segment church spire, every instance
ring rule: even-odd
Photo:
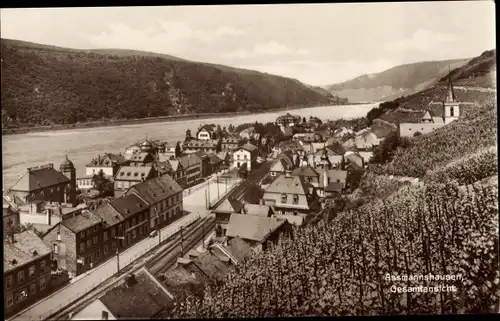
[[[448,78],[448,84],[447,93],[446,102],[455,102],[455,94],[453,88],[452,80],[451,77],[451,73],[449,73]]]

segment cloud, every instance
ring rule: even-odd
[[[113,23],[108,26],[108,31],[100,34],[87,36],[87,40],[93,45],[103,48],[111,48],[136,49],[171,54],[179,54],[183,53],[191,46],[197,42],[210,43],[229,36],[242,35],[243,31],[232,27],[222,26],[214,30],[203,30],[191,28],[188,24],[176,21],[170,21],[158,20],[156,23],[156,28],[152,26],[142,29],[135,29],[124,23]]]
[[[434,32],[429,30],[423,29],[418,29],[410,38],[395,42],[391,42],[386,46],[386,50],[392,51],[393,50],[409,50],[414,49],[423,51],[432,49],[442,45],[446,45],[454,43],[458,40],[456,35],[439,32]]]
[[[302,55],[306,55],[310,52],[306,49],[300,49],[296,50],[282,44],[280,44],[274,41],[269,42],[257,44],[250,51],[242,49],[239,49],[220,55],[224,58],[232,58],[245,59],[250,57],[263,56],[279,56]]]

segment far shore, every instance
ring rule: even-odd
[[[331,105],[327,105],[305,106],[291,107],[271,109],[259,112],[242,112],[220,113],[207,113],[165,116],[153,117],[137,119],[109,120],[104,120],[71,124],[61,124],[44,126],[40,126],[16,128],[2,128],[2,135],[8,135],[23,134],[35,132],[58,131],[75,129],[88,128],[107,127],[125,125],[141,124],[163,122],[172,122],[185,120],[200,119],[198,118],[207,119],[225,117],[236,117],[259,113],[270,113],[280,111],[284,111],[308,108],[330,106],[334,107],[337,105]],[[368,104],[366,103],[349,103],[341,106],[352,105]]]

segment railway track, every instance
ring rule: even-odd
[[[157,256],[148,262],[145,267],[154,275],[157,275],[165,272],[177,262],[177,258],[182,256],[185,254],[209,234],[215,227],[215,217],[206,217],[193,229],[183,235],[182,242],[179,234],[175,239],[176,243],[161,255]]]
[[[212,210],[216,208],[228,197],[232,197],[236,199],[240,199],[243,195],[246,187],[252,184],[259,184],[266,176],[269,172],[272,163],[269,161],[265,161],[259,168],[252,172],[250,174],[247,178],[238,185],[232,188],[230,192],[226,194],[226,196],[222,198],[209,208]]]
[[[144,254],[128,266],[121,269],[119,275],[115,275],[102,283],[97,287],[86,294],[60,310],[45,318],[45,320],[68,320],[70,314],[74,315],[95,300],[117,285],[121,280],[125,278],[127,274],[136,272],[144,267],[148,267],[152,261],[158,262],[158,257],[163,257],[178,246],[179,246],[181,239],[181,232],[178,231],[163,241],[161,245]],[[214,218],[206,217],[197,220],[185,226],[183,230],[184,238],[192,236],[195,232],[200,230],[205,223]],[[168,245],[163,249],[158,248],[163,245]]]

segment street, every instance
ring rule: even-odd
[[[117,266],[116,257],[114,257],[81,276],[79,276],[68,285],[38,302],[8,320],[43,320],[48,317],[54,312],[82,296],[113,275],[117,272]],[[184,209],[190,213],[177,221],[166,227],[159,233],[158,237],[144,239],[130,248],[120,253],[119,257],[120,269],[122,269],[158,244],[160,235],[163,240],[169,237],[179,230],[181,226],[185,226],[197,219],[197,218],[206,216],[210,212],[206,210],[205,201],[205,194],[209,190],[211,202],[215,202],[218,198],[217,191],[217,185],[219,185],[219,192],[221,197],[225,191],[226,184],[220,181],[216,184],[216,177],[210,178],[210,185],[206,182],[201,184],[203,187],[193,186],[195,191],[183,198]],[[239,181],[227,179],[227,188],[228,190]]]

